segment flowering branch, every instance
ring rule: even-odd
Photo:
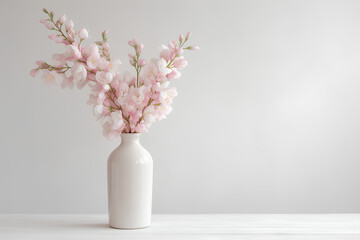
[[[75,31],[73,20],[67,20],[65,15],[61,15],[56,21],[53,13],[43,9],[48,18],[39,21],[48,29],[57,33],[49,35],[49,39],[55,40],[55,42],[65,44],[65,52],[58,54],[53,54],[52,59],[53,63],[49,64],[43,61],[36,61],[37,67],[30,71],[31,76],[36,76],[40,71],[43,73],[42,77],[45,83],[51,85],[62,79],[61,86],[71,88],[75,86],[80,89],[88,85],[91,91],[88,103],[93,106],[94,113],[103,123],[103,134],[110,139],[114,139],[124,132],[129,133],[138,133],[146,131],[155,120],[160,120],[166,117],[172,110],[171,106],[173,99],[177,94],[176,89],[169,86],[171,80],[180,77],[180,70],[187,66],[187,62],[182,55],[183,50],[195,50],[199,48],[192,46],[184,47],[185,43],[189,40],[191,33],[187,34],[185,38],[180,34],[179,42],[171,41],[168,46],[164,46],[159,57],[148,62],[140,57],[144,46],[134,38],[127,43],[135,50],[135,54],[129,54],[130,62],[136,72],[135,76],[119,73],[120,61],[111,57],[108,42],[108,29],[102,33],[102,40],[86,45],[82,45],[88,37],[88,31],[82,27],[79,31]]]

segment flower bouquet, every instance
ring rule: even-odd
[[[90,95],[88,103],[93,106],[93,112],[102,123],[104,136],[111,140],[121,136],[121,144],[110,155],[108,159],[108,189],[109,221],[111,227],[131,229],[150,226],[151,216],[153,162],[151,155],[142,147],[139,141],[140,134],[148,129],[155,120],[161,120],[172,111],[171,104],[177,93],[175,88],[169,86],[171,80],[181,77],[180,70],[186,67],[187,63],[182,54],[186,50],[198,50],[198,47],[185,45],[189,42],[190,32],[185,36],[180,35],[178,41],[170,41],[167,46],[163,45],[159,57],[147,61],[141,57],[144,45],[134,38],[128,42],[134,52],[128,55],[130,64],[135,69],[134,74],[127,73],[119,74],[120,61],[111,57],[108,41],[108,30],[103,31],[101,40],[85,45],[85,40],[89,37],[88,30],[82,28],[76,32],[72,20],[67,20],[65,15],[61,15],[58,19],[54,19],[54,13],[43,9],[48,18],[39,21],[53,33],[48,38],[65,46],[65,52],[58,54],[53,54],[51,64],[43,61],[36,61],[37,67],[29,72],[34,78],[40,71],[45,84],[50,85],[60,82],[62,88],[71,88],[75,86],[80,89],[86,86],[90,88]]]
[[[103,124],[103,134],[110,140],[117,138],[122,133],[141,133],[147,130],[155,120],[160,120],[166,117],[172,110],[171,104],[177,93],[175,88],[169,86],[171,80],[179,78],[182,74],[178,71],[187,66],[187,62],[182,55],[185,50],[198,50],[197,46],[185,46],[191,36],[190,31],[186,36],[180,35],[178,41],[170,41],[167,46],[163,45],[159,57],[147,61],[140,57],[144,47],[135,37],[128,42],[134,53],[128,54],[130,65],[136,70],[133,75],[128,72],[120,74],[119,70],[120,60],[111,57],[108,41],[108,33],[106,29],[102,34],[102,40],[85,45],[84,41],[89,37],[88,29],[82,28],[77,32],[74,28],[73,20],[67,20],[65,15],[61,15],[56,21],[53,12],[43,9],[48,18],[39,21],[53,33],[48,38],[65,46],[65,53],[52,54],[52,64],[42,61],[36,61],[37,67],[29,73],[34,77],[41,71],[45,85],[52,85],[61,80],[61,88],[71,88],[75,86],[80,89],[89,85],[91,93],[87,104],[93,105],[93,112]]]

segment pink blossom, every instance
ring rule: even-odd
[[[134,59],[130,59],[129,61],[130,65],[135,66],[135,62]]]
[[[143,122],[138,124],[137,124],[135,128],[135,131],[133,132],[140,133],[141,133],[145,131],[146,129],[146,127],[144,123]]]
[[[71,68],[71,71],[75,84],[79,84],[79,85],[84,81],[86,80],[87,75],[87,71],[84,66],[83,64],[77,62],[77,63],[73,64],[75,65]]]
[[[100,115],[103,111],[103,104],[99,104],[95,106],[94,107],[94,111],[95,115]]]
[[[170,72],[172,73],[170,73],[165,76],[169,79],[176,79],[180,77],[181,75],[181,73],[175,69],[174,69]]]
[[[177,48],[175,54],[177,55],[175,56],[179,56],[183,53],[183,49],[181,48]]]
[[[61,86],[63,88],[68,88],[72,89],[74,87],[73,76],[67,77],[65,75],[62,81]]]
[[[51,71],[47,70],[44,70],[44,72],[42,76],[43,82],[45,85],[49,86],[56,85],[56,82],[58,78],[58,74],[57,76],[56,72]]]
[[[139,59],[138,61],[138,65],[141,67],[145,66],[146,62],[146,60],[144,59]]]
[[[63,54],[53,54],[52,58],[53,64],[53,66],[58,67],[62,67],[66,64],[66,60]]]
[[[162,45],[162,49],[160,55],[161,59],[162,58],[167,62],[171,61],[170,60],[170,51],[168,47],[164,45]]]
[[[93,53],[91,56],[88,57],[87,61],[87,65],[89,69],[96,69],[98,65],[99,65],[101,60],[100,56],[98,52]]]
[[[112,140],[118,137],[121,133],[125,126],[125,124],[122,116],[122,112],[121,111],[111,112],[110,116],[107,116],[104,121],[103,128],[103,132],[104,136],[108,138],[110,140]]]
[[[49,20],[45,19],[41,19],[40,22],[41,23],[43,24],[47,22]]]
[[[59,23],[64,24],[62,23],[66,22],[66,15],[64,14],[60,16],[58,20]]]
[[[72,20],[70,20],[66,22],[65,27],[66,31],[70,31],[72,28],[73,30],[74,24]]]
[[[144,46],[143,44],[139,44],[138,46],[137,44],[136,51],[136,52],[138,56],[141,55],[142,50]]]
[[[184,39],[184,36],[183,35],[179,35],[179,40],[181,43]]]
[[[43,68],[47,68],[48,66],[49,65],[45,62],[41,60],[37,60],[39,61],[36,61],[36,65],[37,63],[38,67]]]
[[[47,22],[44,24],[46,28],[50,30],[53,29],[53,24],[51,22]]]
[[[146,107],[143,113],[145,125],[148,129],[154,121],[155,121],[158,116],[158,114],[153,105],[149,105],[151,106]]]
[[[187,61],[182,57],[178,58],[176,58],[172,64],[175,68],[180,69],[182,69],[186,67],[187,65]]]
[[[192,33],[190,32],[188,32],[185,39],[188,40],[190,37]]]
[[[108,72],[101,71],[97,72],[96,76],[96,80],[101,84],[106,85],[104,84],[109,84],[112,80],[113,79],[113,75],[109,72]]]
[[[81,53],[78,48],[79,47],[77,47],[73,45],[67,45],[66,48],[66,53],[63,55],[67,58],[66,59],[71,61],[79,59],[82,57]]]
[[[138,42],[136,38],[134,37],[132,40],[128,41],[128,44],[133,47],[137,46],[138,44]]]
[[[88,37],[88,30],[87,30],[84,28],[80,29],[80,30],[78,34],[80,39],[87,39]]]
[[[102,89],[105,93],[106,92],[110,90],[110,88],[109,84],[106,84],[102,85]]]
[[[38,69],[32,69],[30,73],[30,76],[33,77],[37,76],[37,75],[39,71]]]
[[[88,45],[84,48],[84,52],[87,57],[93,55],[93,54],[97,54],[100,58],[99,53],[99,49],[97,45],[93,43],[93,44]]]
[[[143,85],[142,86],[138,88],[138,87],[133,88],[129,89],[131,90],[132,100],[137,104],[141,104],[148,99],[146,98],[149,92],[149,88],[147,86]]]
[[[190,46],[186,49],[193,50],[198,50],[201,49],[197,46]]]
[[[55,38],[55,42],[58,43],[64,43],[65,42],[63,38],[59,36]]]
[[[118,72],[121,64],[121,61],[117,59],[113,59],[115,60],[111,60],[108,66],[109,69],[108,69],[110,73],[112,73],[114,75]]]
[[[52,40],[56,38],[57,36],[57,34],[52,34],[47,37]]]

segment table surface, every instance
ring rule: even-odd
[[[102,240],[115,239],[120,240],[124,239],[129,240],[136,239],[149,240],[206,239],[245,239],[249,240],[256,239],[281,239],[291,240],[296,239],[322,239],[330,240],[337,239],[342,240],[353,239],[360,240],[360,214],[156,214],[152,216],[152,225],[148,228],[136,230],[121,230],[108,227],[107,214],[36,214],[32,215],[14,214],[2,214],[0,218],[0,240],[7,240],[18,239],[24,240],[28,239],[45,240],[59,239],[64,240],[89,240],[93,239]]]

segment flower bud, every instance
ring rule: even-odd
[[[186,49],[193,50],[198,50],[201,49],[197,46],[190,46]]]
[[[38,73],[38,69],[32,69],[30,73],[31,78],[32,77],[35,77]]]
[[[49,35],[48,38],[52,40],[56,38],[57,36],[57,34],[51,34],[53,35]]]
[[[179,41],[182,42],[184,38],[184,36],[183,35],[179,35]]]
[[[141,55],[142,50],[144,46],[143,44],[139,44],[138,46],[137,44],[136,51],[137,55]]]
[[[72,20],[68,20],[70,21],[67,21],[65,27],[67,31],[71,30],[74,26],[74,24]]]
[[[192,33],[190,32],[188,32],[185,39],[188,40],[190,37]]]
[[[177,48],[176,51],[176,56],[180,56],[183,52],[183,49],[181,48]]]
[[[142,67],[146,64],[146,60],[144,59],[139,59],[138,62],[138,66]]]
[[[88,30],[84,29],[86,28],[81,28],[83,29],[80,29],[79,34],[78,32],[79,37],[81,40],[89,38],[88,37]]]
[[[130,65],[134,66],[135,65],[134,60],[133,58],[129,60]]]
[[[66,23],[66,15],[64,14],[60,16],[58,20],[62,25],[65,21]]]
[[[46,28],[50,30],[53,29],[53,24],[50,22],[46,22],[45,25]]]

